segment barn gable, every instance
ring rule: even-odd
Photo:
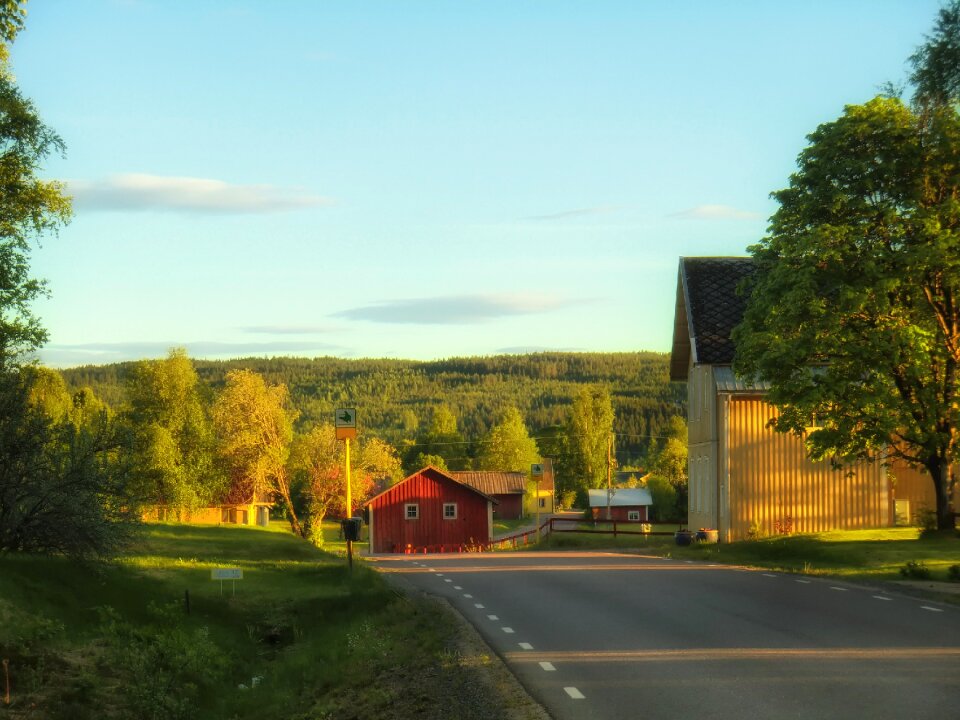
[[[455,479],[448,474],[434,467],[426,467],[369,500],[365,506],[369,511],[370,547],[372,552],[431,551],[435,552],[454,551],[469,545],[488,542],[492,537],[492,508],[497,503],[496,499]]]

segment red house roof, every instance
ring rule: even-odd
[[[364,505],[365,507],[371,504],[375,500],[390,492],[400,485],[419,475],[433,473],[473,492],[487,500],[499,505],[499,501],[475,487],[454,477],[448,472],[444,472],[433,466],[428,466],[406,477],[398,483],[386,489],[382,492],[368,500]]]

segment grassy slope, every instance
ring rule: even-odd
[[[322,552],[284,532],[252,528],[162,525],[150,525],[141,545],[116,562],[83,564],[59,558],[8,556],[0,558],[0,657],[9,659],[12,691],[8,716],[20,718],[212,718],[444,718],[452,702],[459,702],[465,718],[505,717],[503,706],[482,687],[470,666],[489,661],[464,655],[459,626],[437,607],[401,597],[360,562],[350,576],[343,560]],[[245,577],[233,587],[210,580],[211,567],[242,567]],[[185,614],[185,591],[189,591],[191,613]]]
[[[677,546],[671,537],[620,536],[556,533],[540,545],[540,549],[572,548],[577,547],[627,549],[644,549],[652,553],[681,558],[734,563],[787,571],[838,576],[857,581],[889,581],[902,579],[900,569],[908,562],[921,562],[930,569],[933,580],[948,580],[948,567],[960,564],[960,538],[955,534],[935,534],[922,536],[918,528],[891,528],[877,530],[837,531],[814,534],[764,538],[754,541],[717,545]],[[657,530],[676,529],[676,526],[655,526]]]

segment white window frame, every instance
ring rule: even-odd
[[[629,522],[640,522],[641,518],[640,517],[640,510],[629,510],[627,514]]]
[[[453,520],[457,519],[458,515],[458,510],[457,503],[443,503],[443,520]],[[448,509],[452,509],[452,514],[448,514]]]
[[[406,503],[405,506],[405,520],[418,520],[420,516],[419,513],[419,503]]]

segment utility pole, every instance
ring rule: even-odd
[[[345,440],[345,477],[346,481],[345,518],[341,524],[346,538],[348,564],[351,571],[353,566],[352,555],[352,530],[348,531],[348,528],[353,528],[353,515],[351,477],[351,462],[350,455],[351,439],[357,438],[357,431],[356,410],[352,408],[340,408],[335,411],[335,424],[336,438]],[[356,534],[359,540],[359,527]]]
[[[612,499],[612,454],[613,434],[611,433],[608,437],[607,450],[607,507],[606,518],[608,522],[612,519],[611,503]]]

